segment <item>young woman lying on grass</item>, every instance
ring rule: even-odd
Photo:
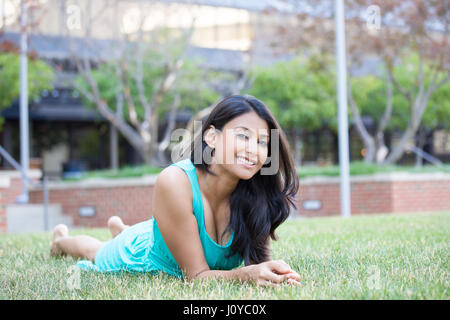
[[[129,227],[125,226],[120,218],[114,216],[107,222],[114,238],[105,243],[87,235],[69,236],[65,225],[56,225],[50,253],[56,255],[67,254],[85,259],[76,263],[80,268],[105,272],[127,271],[134,272],[163,272],[189,280],[197,278],[220,278],[231,280],[248,281],[264,285],[283,283],[299,284],[300,276],[281,260],[271,260],[270,249],[270,239],[276,240],[275,229],[287,219],[299,186],[298,178],[287,141],[279,125],[267,107],[259,100],[251,96],[236,95],[225,98],[212,110],[202,127],[201,133],[192,142],[186,158],[170,165],[158,175],[153,195],[152,210],[153,218]],[[238,268],[244,260],[245,266]]]

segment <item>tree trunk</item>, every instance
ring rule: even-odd
[[[290,128],[289,131],[290,138],[291,148],[294,158],[295,165],[300,165],[300,160],[299,149],[301,142],[295,129],[294,128]]]
[[[161,164],[158,158],[157,152],[156,149],[152,149],[150,146],[147,150],[138,150],[138,152],[144,160],[145,164],[153,166],[161,166]]]
[[[385,145],[384,138],[384,133],[380,131],[379,130],[376,137],[377,141],[376,156],[375,154],[377,164],[382,164],[388,153],[389,152],[387,146]]]
[[[417,135],[416,145],[419,149],[423,150],[424,147],[426,143],[427,132],[426,129],[422,128],[419,128]],[[422,167],[423,165],[423,158],[418,154],[416,154],[415,167]]]
[[[408,126],[407,130],[405,131],[397,145],[395,146],[384,162],[384,164],[393,164],[400,160],[400,159],[403,155],[409,141],[414,137],[414,133],[415,131],[412,127]]]
[[[375,151],[376,153],[375,141],[374,139],[367,130],[362,120],[362,118],[355,101],[354,101],[352,93],[350,87],[348,90],[348,99],[349,103],[355,123],[358,132],[363,142],[365,150],[364,159],[364,163],[373,163],[375,159]]]
[[[365,149],[364,162],[368,164],[374,163],[376,152],[376,148],[374,140],[370,137],[371,138],[366,141],[364,141],[365,147]]]
[[[301,155],[302,147],[302,141],[300,135],[296,133],[294,137],[295,143],[295,158],[294,158],[296,166],[301,166],[302,159]]]
[[[118,133],[116,128],[110,122],[109,126],[110,130],[110,169],[114,170],[118,170],[119,166],[119,152]]]
[[[421,120],[426,109],[431,94],[443,85],[450,81],[450,74],[443,78],[438,83],[437,80],[439,71],[436,69],[430,81],[429,87],[425,90],[425,81],[423,75],[421,59],[419,61],[419,68],[418,79],[419,89],[415,98],[413,100],[411,92],[409,92],[398,83],[393,76],[392,71],[388,67],[388,73],[396,87],[407,99],[410,103],[411,116],[409,124],[400,141],[385,161],[388,164],[392,164],[398,161],[402,156],[405,151],[406,145],[409,140],[413,138],[420,125]]]

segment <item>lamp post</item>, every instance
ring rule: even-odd
[[[338,111],[339,145],[340,180],[340,193],[341,215],[344,217],[350,217],[351,213],[350,198],[349,156],[348,125],[347,100],[347,89],[346,62],[345,31],[344,8],[343,0],[335,0],[335,28],[336,40],[337,74]]]
[[[28,75],[27,52],[27,16],[25,0],[21,0],[21,4],[20,23],[21,27],[20,48],[20,146],[21,156],[22,178],[22,194],[17,199],[17,203],[28,203],[28,193],[26,176],[29,168],[29,133],[28,94],[28,85],[27,81]]]

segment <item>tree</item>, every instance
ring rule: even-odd
[[[76,39],[72,38],[73,55],[80,77],[74,84],[89,105],[93,106],[113,125],[141,156],[146,163],[157,165],[165,164],[164,151],[169,147],[170,137],[175,124],[176,115],[182,101],[184,107],[197,112],[201,106],[208,106],[220,96],[208,86],[208,81],[214,75],[201,69],[196,62],[186,58],[194,25],[180,30],[172,30],[162,27],[151,30],[144,30],[146,19],[143,2],[139,2],[140,14],[137,18],[136,32],[126,33],[120,31],[119,24],[115,23],[115,38],[111,41],[110,54],[106,58],[95,49],[96,42],[92,37],[92,27],[98,16],[89,8],[92,4],[88,1],[88,6],[83,16],[86,20],[83,24],[83,38],[79,39],[82,44],[82,50],[75,49]],[[158,136],[158,129],[164,115],[167,115],[167,124],[162,140]],[[121,21],[118,6],[121,1],[111,2],[116,21]]]
[[[384,71],[375,75],[385,82],[385,102],[375,135],[371,136],[364,124],[359,107],[352,96],[354,90],[348,90],[350,107],[355,125],[365,145],[367,162],[373,162],[378,154],[379,163],[396,163],[407,149],[407,143],[413,139],[419,127],[430,100],[435,92],[450,81],[449,68],[449,23],[450,1],[440,1],[409,0],[405,1],[391,0],[350,0],[345,2],[346,8],[346,36],[349,83],[353,83],[354,71],[365,62],[367,58],[376,58]],[[294,27],[302,32],[290,32],[293,26],[280,24],[278,36],[272,42],[296,50],[308,51],[316,47],[320,53],[334,54],[334,39],[333,6],[330,0],[305,1],[287,0],[298,14],[298,24]],[[397,91],[404,96],[409,106],[407,117],[407,124],[398,143],[389,151],[385,149],[384,133],[396,108],[393,96]],[[415,73],[410,72],[411,81],[403,84],[397,77],[398,68],[407,62],[412,53],[418,58],[413,61]]]
[[[382,163],[391,164],[397,162],[408,148],[408,144],[415,136],[432,95],[443,86],[450,82],[450,67],[448,39],[449,35],[449,14],[450,4],[446,1],[434,1],[412,0],[403,2],[400,7],[396,1],[376,1],[354,0],[349,3],[350,10],[361,11],[371,6],[376,6],[384,12],[380,18],[380,27],[373,29],[366,33],[365,41],[354,41],[363,31],[357,18],[352,18],[354,22],[350,31],[352,42],[349,47],[350,55],[350,61],[356,64],[361,63],[361,57],[369,52],[375,53],[381,60],[385,70],[387,87],[386,94],[387,102],[385,112],[386,117],[382,129],[377,132],[378,148],[384,147],[382,132],[386,127],[392,111],[392,103],[393,89],[399,92],[406,100],[408,104],[407,124],[397,145],[393,147]],[[367,140],[362,128],[358,127],[361,134]],[[353,104],[354,117],[359,117]],[[407,77],[400,80],[402,75]],[[350,95],[348,100],[353,101]]]
[[[117,76],[117,68],[114,62],[106,62],[99,65],[97,69],[91,70],[91,75],[98,87],[99,94],[104,102],[110,107],[111,113],[116,115],[118,107],[121,111],[121,116],[124,122],[133,126],[135,131],[139,134],[139,138],[132,137],[135,146],[137,143],[152,144],[152,137],[161,141],[156,145],[150,146],[148,150],[136,149],[148,163],[152,163],[150,152],[154,154],[158,165],[166,162],[164,151],[169,147],[171,135],[174,128],[176,113],[182,103],[184,110],[190,110],[196,114],[203,106],[208,106],[218,99],[219,95],[208,86],[208,79],[214,76],[221,77],[216,73],[198,68],[198,63],[192,60],[184,59],[183,65],[178,72],[179,79],[172,86],[170,90],[164,89],[164,93],[157,92],[159,83],[166,73],[165,59],[160,53],[150,46],[146,51],[144,60],[152,62],[152,67],[142,69],[142,88],[140,89],[136,80],[137,66],[129,60],[121,71],[121,80]],[[98,106],[93,99],[89,99],[89,82],[81,75],[76,78],[75,86],[82,94],[84,103],[91,108],[97,108]],[[150,117],[151,121],[150,126],[145,123],[148,101],[152,101],[155,106],[154,117]],[[167,124],[163,136],[159,139],[157,130],[160,123],[167,119]],[[124,98],[121,102],[117,95],[117,86],[124,86]],[[154,97],[155,93],[161,97]],[[140,96],[142,91],[145,96]],[[126,108],[121,107],[125,104]]]
[[[20,89],[19,83],[20,71],[20,58],[18,54],[14,52],[5,52],[0,50],[0,111],[8,107],[19,97]],[[44,62],[33,55],[29,57],[28,70],[28,81],[29,99],[33,100],[38,98],[43,90],[52,90],[54,73],[52,68]],[[11,44],[7,45],[2,43],[4,51],[6,47],[11,48]],[[1,118],[0,117],[0,130],[5,119]]]
[[[11,105],[15,100],[19,98],[20,90],[20,48],[10,41],[1,41],[2,36],[6,29],[7,24],[10,25],[18,22],[19,15],[14,15],[8,16],[2,10],[8,6],[12,6],[14,13],[20,10],[20,2],[0,3],[4,7],[0,9],[1,14],[0,29],[0,112]],[[28,65],[28,96],[29,100],[34,100],[38,98],[43,90],[51,90],[53,87],[54,71],[48,64],[40,59],[36,52],[32,51],[27,51]],[[43,16],[41,10],[41,5],[40,0],[28,0],[25,4],[29,17],[26,28],[31,30],[38,27]],[[0,131],[5,120],[0,117]]]
[[[287,130],[292,138],[293,147],[295,150],[300,141],[300,130],[311,131],[327,126],[336,133],[337,127],[335,97],[335,80],[334,71],[330,69],[330,56],[315,55],[308,58],[304,56],[298,56],[291,60],[279,62],[267,67],[256,67],[252,72],[251,78],[253,79],[251,86],[246,92],[262,99],[279,121],[281,126]],[[296,151],[296,159],[298,162],[298,155]]]
[[[364,127],[359,129],[366,136],[366,149],[365,160],[370,163],[373,162],[381,163],[384,159],[386,147],[384,144],[384,135],[386,131],[392,132],[397,131],[403,132],[408,128],[409,122],[410,106],[409,102],[399,91],[392,88],[392,84],[387,76],[384,82],[381,77],[370,76],[352,77],[351,87],[352,91],[349,101],[351,106],[352,112],[359,115],[353,119],[361,119],[360,114],[368,116],[373,120],[375,130],[371,132],[371,130],[362,122],[355,125]],[[431,133],[434,128],[448,128],[450,123],[450,105],[447,98],[450,94],[450,84],[446,84],[436,90],[434,94],[430,97],[429,106],[424,112],[416,138],[418,147],[422,149],[425,143],[425,136],[426,132]],[[399,83],[405,86],[412,86],[411,81],[417,76],[416,63],[416,57],[410,56],[405,61],[394,68],[394,75],[398,79]]]

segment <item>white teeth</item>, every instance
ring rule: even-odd
[[[238,159],[239,159],[243,162],[250,165],[254,165],[255,163],[248,161],[244,158],[242,157],[238,157]]]

